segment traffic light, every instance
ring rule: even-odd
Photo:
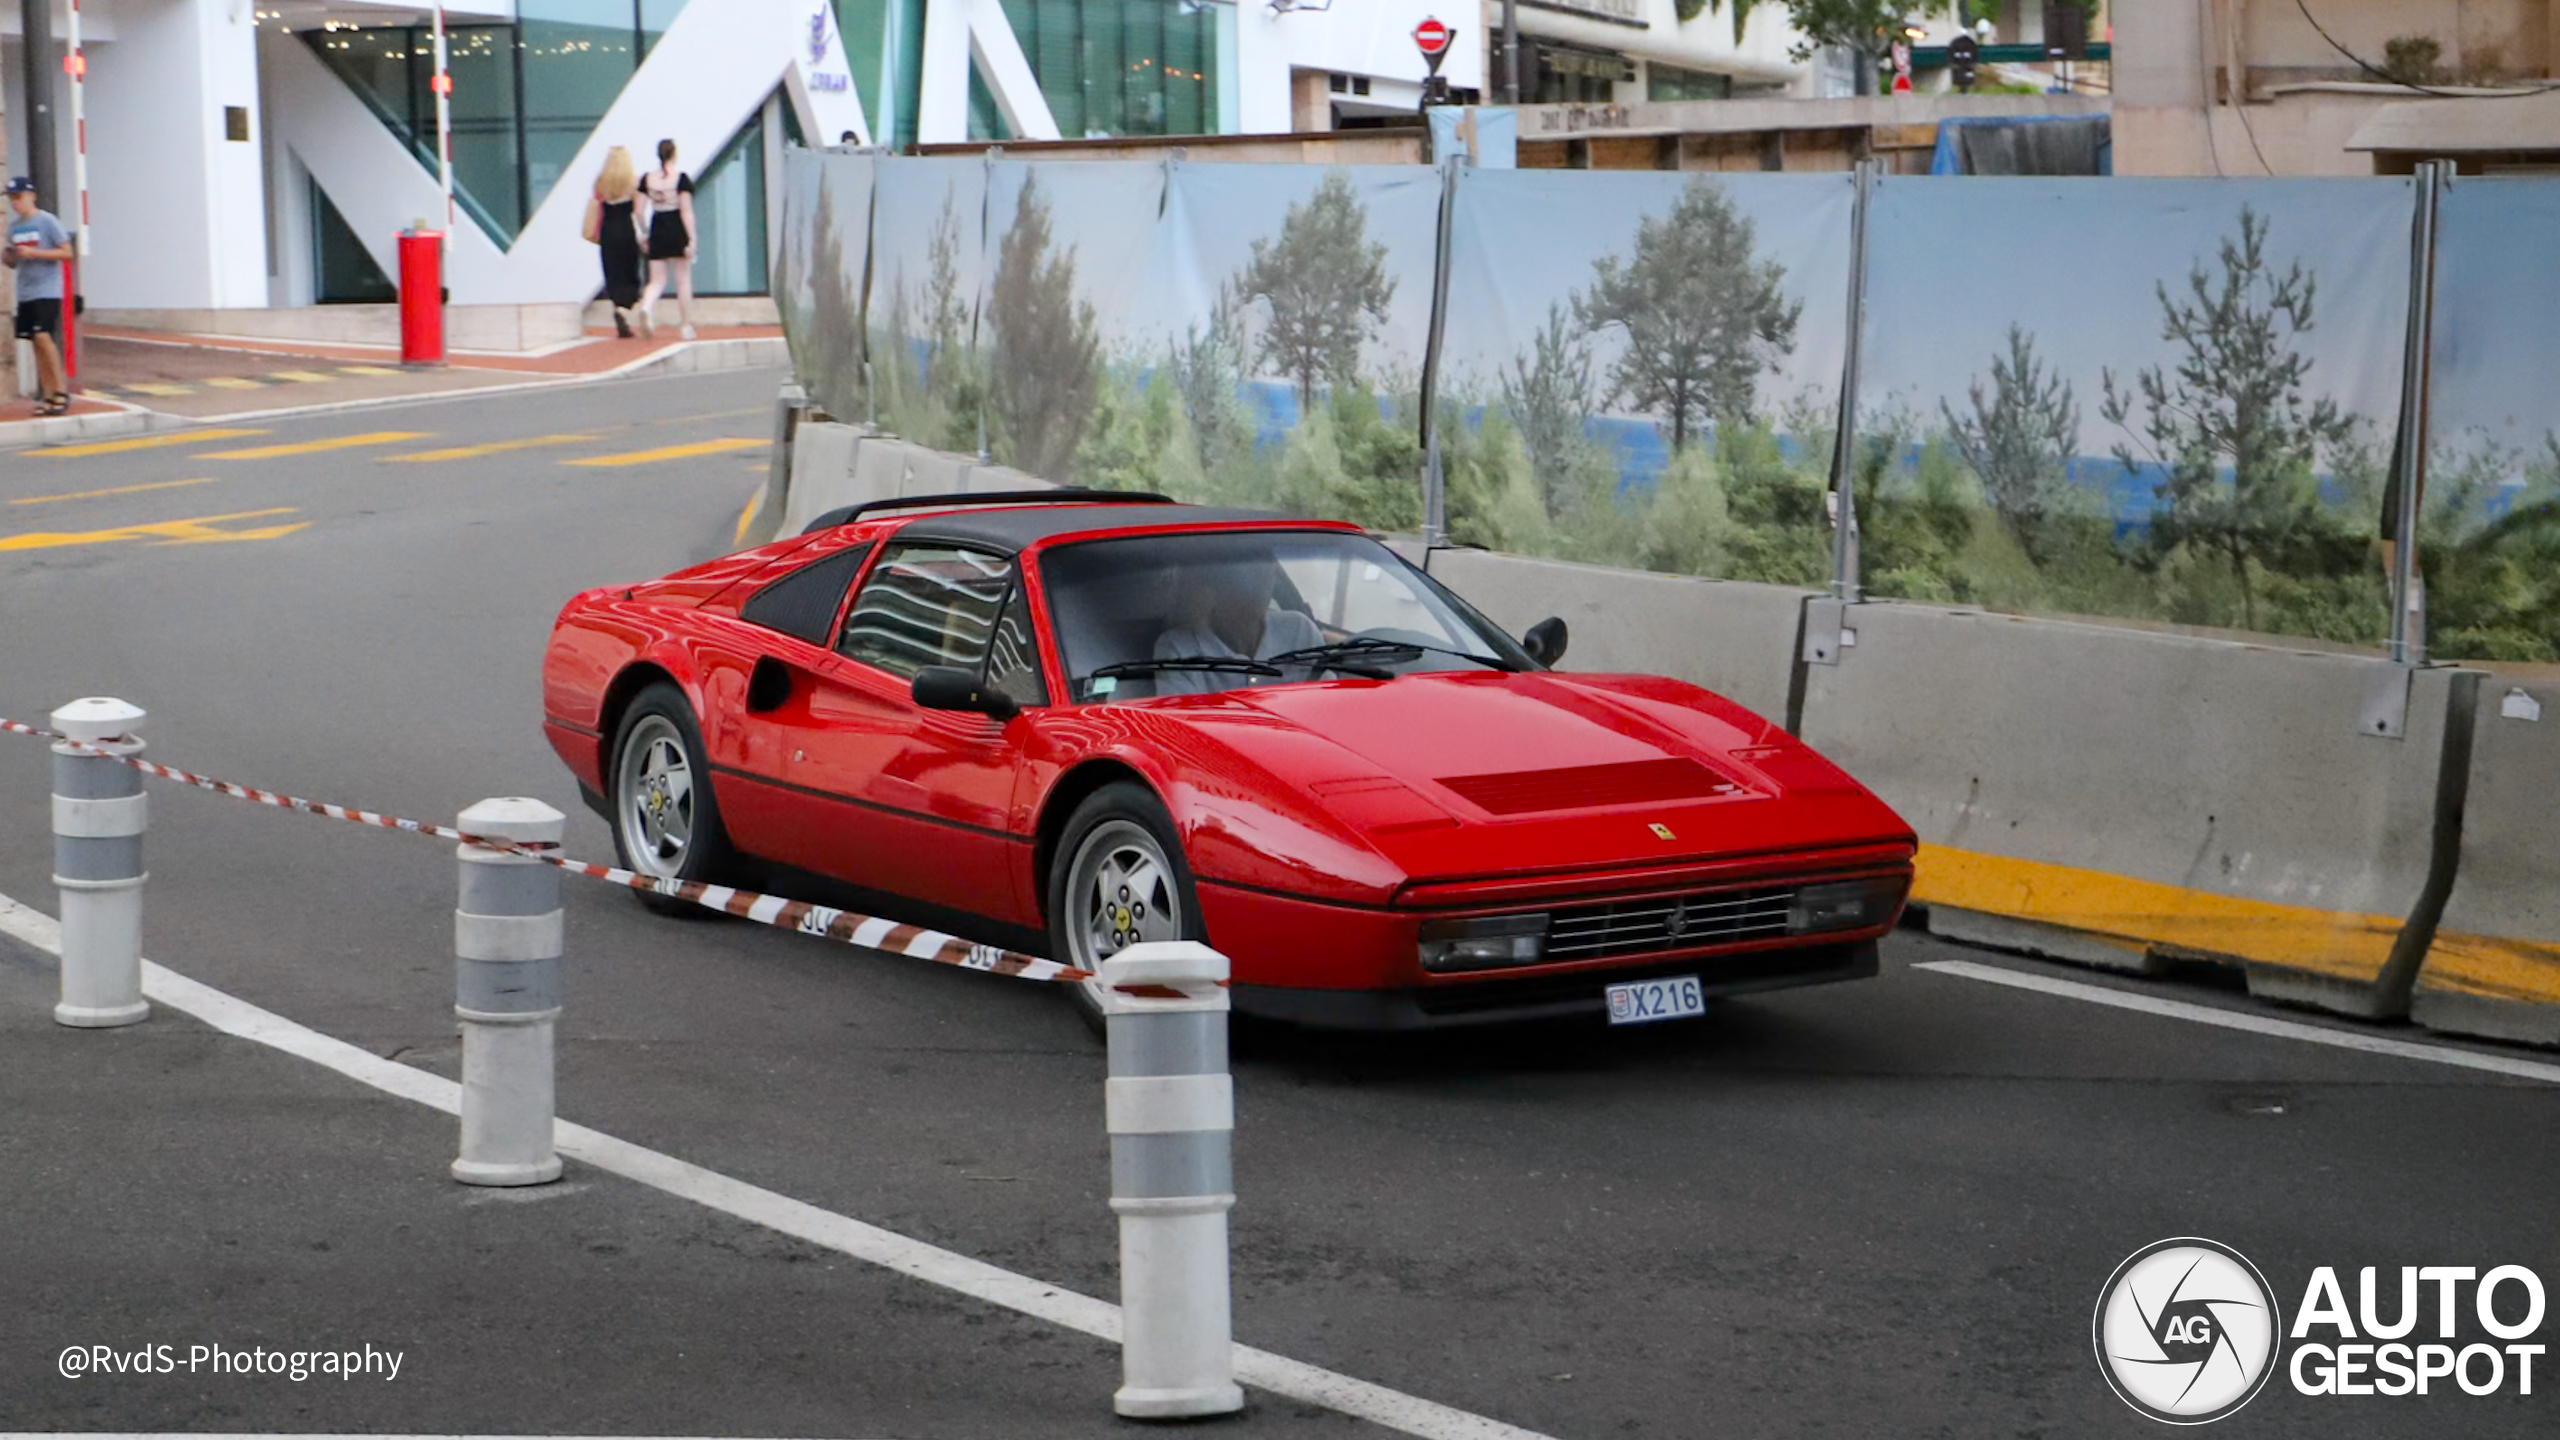
[[[1954,88],[1961,92],[1971,92],[1976,82],[1976,70],[1980,48],[1979,43],[1972,35],[1960,33],[1948,41],[1946,52]]]

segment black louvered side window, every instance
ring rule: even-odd
[[[870,546],[860,545],[837,552],[770,583],[745,602],[739,613],[744,620],[794,637],[823,648],[830,644],[832,627],[844,595]]]

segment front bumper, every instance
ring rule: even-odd
[[[1605,987],[1619,982],[1675,975],[1696,975],[1709,998],[1874,977],[1879,971],[1878,940],[1785,947],[1609,967],[1599,970],[1374,990],[1314,989],[1238,982],[1230,990],[1237,1012],[1312,1028],[1356,1030],[1416,1030],[1512,1023],[1596,1020],[1606,1015]]]

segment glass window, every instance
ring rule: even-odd
[[[1393,675],[1435,670],[1524,669],[1528,663],[1516,646],[1387,548],[1363,535],[1270,529],[1137,537],[1069,545],[1044,555],[1041,573],[1072,695],[1086,702],[1340,677],[1339,662]],[[1333,647],[1329,655],[1281,661],[1278,675],[1256,673],[1243,662],[1268,661],[1313,646]]]
[[[838,551],[764,586],[740,607],[740,617],[748,622],[792,636],[815,646],[825,647],[832,633],[841,603],[869,548],[867,544]]]
[[[1012,564],[1002,557],[948,546],[918,544],[894,546],[886,553],[858,592],[837,648],[846,656],[906,678],[929,666],[957,666],[975,671],[988,653],[997,615],[1012,577]]]
[[[326,194],[314,183],[309,187],[315,222],[316,297],[320,303],[382,303],[398,299],[396,290]]]
[[[523,97],[523,189],[528,213],[542,203],[635,71],[638,63],[638,18],[634,0],[519,0],[517,28]],[[641,136],[631,143],[634,157],[644,167],[653,162],[657,136]]]
[[[450,103],[451,148],[455,187],[462,203],[476,207],[478,217],[504,244],[521,231],[525,214],[519,163],[514,33],[511,27],[476,27],[466,30],[448,29],[448,69],[454,82]],[[434,115],[429,80],[432,74],[432,33],[421,32],[426,53],[417,89],[425,94],[425,147],[432,165]]]
[[[697,241],[695,289],[702,294],[763,294],[767,284],[766,179],[762,120],[760,114],[749,122],[698,175],[693,199]]]
[[[1648,101],[1720,100],[1731,98],[1733,87],[1730,76],[1709,72],[1691,70],[1650,62],[1646,67]]]
[[[985,687],[1027,708],[1049,703],[1025,593],[1017,585],[996,626],[988,660]]]
[[[1209,132],[1216,128],[1217,16],[1212,0],[1003,0],[1003,6],[1063,137]]]

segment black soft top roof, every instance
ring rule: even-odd
[[[1010,554],[1057,535],[1086,531],[1127,530],[1218,525],[1223,523],[1287,521],[1293,518],[1258,510],[1171,504],[1094,504],[1062,503],[988,509],[960,509],[917,516],[901,525],[895,533],[901,540],[933,540],[977,546]],[[1307,522],[1311,528],[1333,528],[1322,522]]]

